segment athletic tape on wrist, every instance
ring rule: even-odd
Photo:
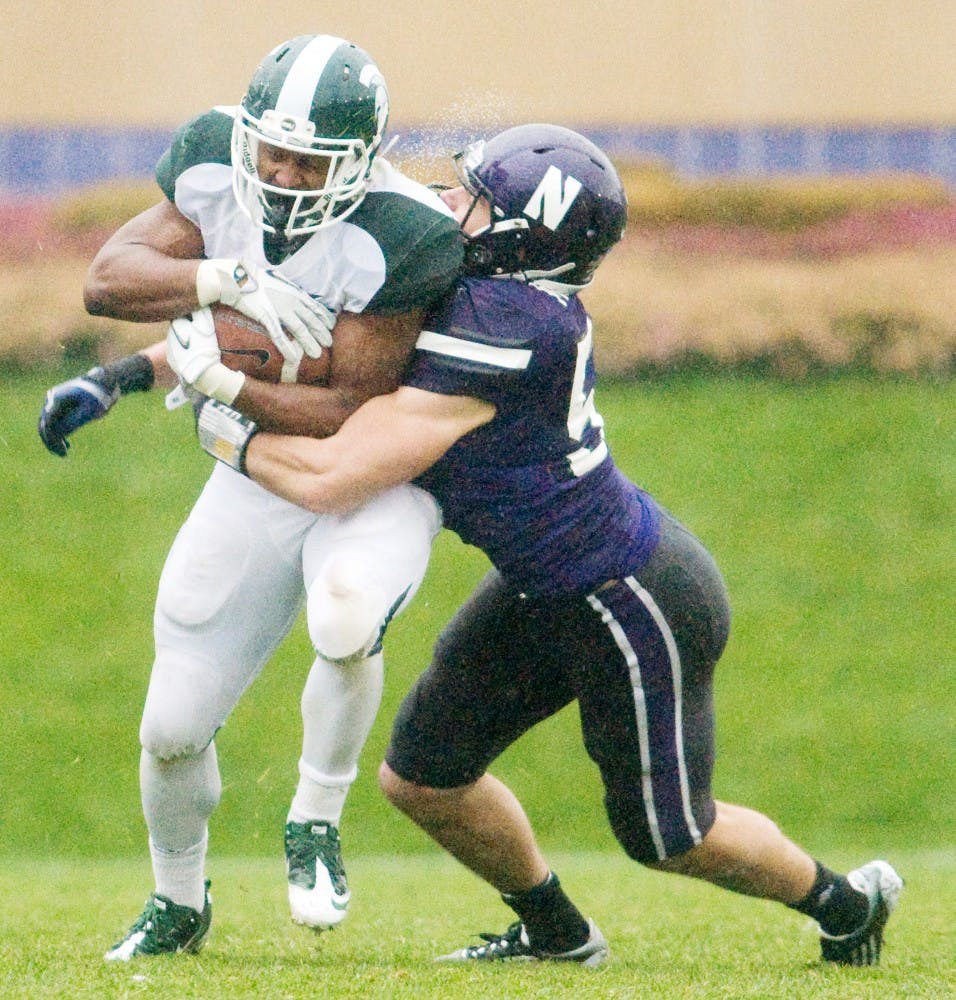
[[[245,474],[245,454],[249,440],[258,432],[258,425],[230,407],[215,400],[209,400],[201,407],[197,420],[197,432],[200,444],[207,453],[240,473]]]
[[[222,274],[234,268],[236,261],[210,259],[202,261],[199,265],[196,274],[196,293],[200,307],[204,307],[221,300],[222,291]]]
[[[200,394],[230,405],[234,402],[243,386],[245,379],[244,373],[231,370],[221,363],[213,363],[194,381],[193,386]]]

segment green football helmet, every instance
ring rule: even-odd
[[[372,160],[381,143],[388,116],[388,97],[384,78],[368,54],[344,39],[328,35],[299,36],[277,46],[260,64],[235,115],[232,143],[233,188],[240,207],[262,230],[288,240],[310,234],[349,215],[358,207],[366,193]],[[260,176],[260,149],[263,142],[279,149],[285,155],[306,156],[313,175],[324,180],[307,190],[276,186]]]

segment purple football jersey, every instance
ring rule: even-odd
[[[404,383],[431,392],[480,398],[496,405],[496,417],[459,440],[418,482],[441,502],[445,525],[468,543],[479,547],[510,582],[529,594],[585,593],[604,582],[638,570],[652,552],[658,538],[659,510],[653,500],[624,477],[610,457],[603,433],[603,422],[595,407],[591,322],[577,296],[565,296],[511,280],[462,279],[426,323]]]

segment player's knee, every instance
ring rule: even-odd
[[[613,833],[627,856],[632,860],[644,865],[653,867],[660,859],[660,840],[656,838],[644,809],[626,796],[623,804],[617,803],[610,796],[606,801],[607,813]]]
[[[177,718],[167,713],[153,713],[145,712],[140,726],[140,741],[142,749],[161,761],[196,756],[208,746],[216,731],[202,725],[187,711]]]
[[[158,656],[153,668],[140,727],[140,742],[143,749],[160,760],[197,756],[210,744],[221,722],[212,706],[214,699],[208,697],[202,679],[205,674],[204,670],[189,662],[167,654]]]
[[[360,561],[339,557],[331,557],[326,563],[309,589],[307,611],[310,637],[317,654],[336,663],[366,656],[377,642],[388,611],[387,598],[383,587]]]
[[[630,859],[640,864],[654,868],[660,860],[654,842],[650,836],[644,836],[638,831],[629,830],[623,833],[616,832],[617,839],[625,853]]]
[[[392,770],[388,763],[383,761],[380,765],[378,773],[379,786],[389,802],[401,811],[407,814],[414,814],[424,810],[436,793],[435,790],[408,781]]]
[[[453,831],[460,828],[462,823],[466,822],[469,810],[467,802],[473,786],[469,785],[451,788],[438,788],[421,785],[405,779],[392,770],[386,762],[379,769],[379,784],[388,801],[400,811],[433,836],[441,840],[443,831]]]
[[[393,805],[397,805],[403,794],[403,786],[407,783],[394,772],[387,763],[383,761],[379,766],[378,775],[378,780],[379,786],[386,797]]]
[[[700,799],[695,813],[697,820],[692,825],[681,816],[667,816],[657,812],[653,825],[644,809],[636,807],[630,801],[621,809],[608,804],[608,814],[614,834],[629,858],[647,867],[660,870],[693,874],[699,850],[715,824],[713,799]]]

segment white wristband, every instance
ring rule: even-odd
[[[229,407],[210,400],[201,407],[197,420],[197,432],[200,444],[210,455],[239,472],[245,475],[245,454],[249,441],[259,428],[255,423]]]
[[[214,363],[201,373],[192,385],[201,395],[216,399],[231,406],[235,400],[243,386],[246,377],[244,373],[231,370],[221,363]]]
[[[224,266],[227,271],[234,270],[236,261],[227,261],[210,259],[201,261],[198,267],[196,275],[196,292],[200,307],[204,307],[220,300],[222,293],[221,273]]]

